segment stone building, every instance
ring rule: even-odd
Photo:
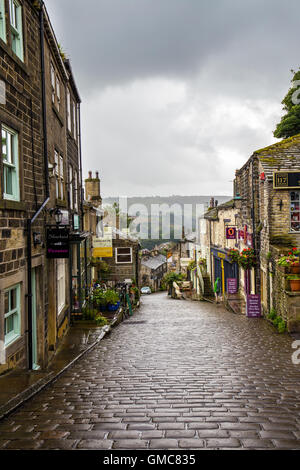
[[[236,279],[238,289],[240,279],[238,266],[229,259],[228,252],[230,249],[239,247],[237,239],[226,239],[226,232],[233,227],[237,234],[236,226],[239,213],[240,201],[231,200],[218,206],[212,205],[204,215],[199,238],[201,255],[206,261],[207,272],[210,276],[212,287],[218,277],[220,280],[220,293],[224,299],[228,296],[228,279]]]
[[[141,287],[145,286],[149,286],[155,292],[159,290],[161,286],[161,282],[163,278],[167,271],[167,258],[163,255],[157,254],[153,256],[146,255],[142,257],[140,268],[140,283]]]
[[[234,198],[229,202],[216,207],[212,207],[204,214],[204,229],[201,234],[201,251],[206,260],[212,284],[219,276],[221,280],[223,297],[236,312],[245,313],[249,294],[260,296],[262,313],[266,316],[272,309],[286,321],[289,331],[298,331],[300,323],[300,292],[291,292],[287,278],[287,270],[276,263],[280,257],[290,251],[292,247],[300,247],[300,134],[263,149],[254,152],[242,168],[236,171],[234,186]],[[244,269],[234,264],[228,254],[232,248],[242,251],[249,248],[254,250],[256,258],[256,265],[250,269]],[[231,239],[226,237],[226,228],[231,228],[234,235]],[[233,280],[229,289],[227,284],[228,279]],[[236,294],[232,293],[236,288]]]
[[[255,250],[258,262],[255,271],[255,276],[250,286],[256,293],[261,295],[262,310],[266,315],[272,308],[287,322],[289,330],[293,331],[299,329],[300,313],[300,293],[292,293],[286,280],[286,273],[284,269],[278,266],[277,261],[280,256],[290,251],[292,246],[300,248],[300,134],[255,152],[241,169],[236,172],[235,185],[235,196],[241,200],[241,208],[238,223],[240,227],[244,229],[244,235],[240,248],[244,248],[243,239],[252,241],[252,245]]]
[[[91,253],[92,253],[92,280],[97,282],[104,281],[109,286],[113,287],[116,283],[123,282],[129,279],[139,285],[139,273],[140,265],[139,256],[140,244],[138,239],[130,235],[129,229],[120,229],[120,222],[122,215],[118,213],[118,208],[108,211],[102,208],[99,173],[97,171],[94,179],[91,171],[89,176],[85,181],[85,200],[86,214],[85,216],[86,224],[90,224],[89,231],[93,233]]]
[[[43,2],[26,0],[0,1],[0,79],[6,90],[5,101],[0,106],[0,121],[2,138],[0,170],[1,174],[0,215],[1,238],[0,243],[0,353],[1,359],[0,372],[17,366],[35,369],[46,366],[68,327],[71,313],[70,284],[70,264],[68,259],[47,259],[47,228],[60,222],[76,231],[80,231],[81,178],[80,169],[79,107],[80,99],[78,95],[70,66],[61,53],[46,9]],[[67,88],[71,90],[75,105],[72,113],[79,125],[73,123],[74,143],[68,145],[67,123],[68,119]],[[73,164],[74,212],[79,218],[71,218],[72,209],[69,197],[70,191],[68,164]]]

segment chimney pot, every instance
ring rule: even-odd
[[[96,179],[99,179],[99,172],[97,170],[96,175]]]
[[[89,171],[88,175],[89,173],[89,179],[92,179],[92,171]]]

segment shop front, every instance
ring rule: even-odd
[[[70,294],[71,302],[71,314],[76,315],[81,314],[86,301],[92,281],[91,279],[90,266],[89,261],[91,257],[91,241],[89,233],[77,233],[70,233],[70,277],[71,281],[70,286],[71,290]]]
[[[230,294],[238,292],[239,276],[239,271],[237,263],[232,263],[225,250],[212,248],[211,251],[211,258],[213,269],[213,285],[218,278],[219,278],[221,282],[221,293],[224,299],[225,294],[231,293]]]

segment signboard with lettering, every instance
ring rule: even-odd
[[[273,183],[274,189],[300,189],[300,172],[295,171],[289,172],[284,172],[280,171],[282,172],[274,172],[273,177]]]
[[[230,294],[236,294],[238,290],[237,287],[237,279],[235,278],[228,278],[227,281],[227,293]]]
[[[54,259],[65,259],[69,258],[69,229],[64,227],[59,227],[55,228],[47,228],[47,258]]]
[[[236,238],[237,233],[236,228],[237,227],[226,227],[226,239],[229,240],[235,240]]]
[[[93,237],[93,257],[97,258],[112,257],[113,257],[113,250],[112,233],[111,228],[107,227],[104,228],[104,233],[102,237]]]
[[[259,295],[247,295],[247,317],[250,318],[257,318],[261,317],[261,296]]]

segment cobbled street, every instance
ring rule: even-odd
[[[228,312],[223,307],[201,302],[179,301],[168,298],[165,292],[142,297],[143,304],[133,317],[125,321],[55,382],[13,414],[0,423],[0,448],[5,449],[249,449],[300,449],[300,366],[292,364],[292,338],[287,335],[280,335],[263,319],[251,319]]]

